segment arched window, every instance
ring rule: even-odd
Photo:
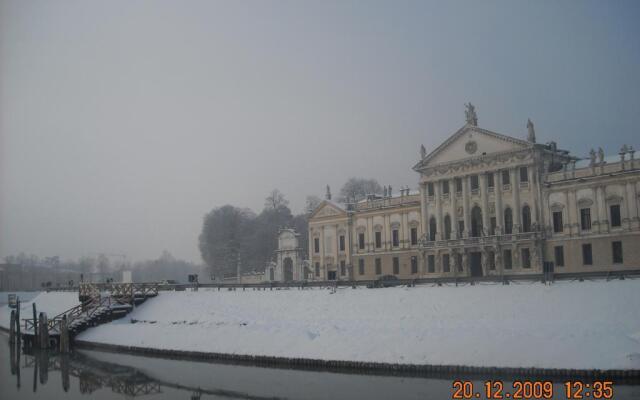
[[[504,211],[504,230],[505,234],[512,234],[513,228],[513,219],[512,212],[511,208],[506,208]]]
[[[477,206],[473,206],[471,214],[471,237],[478,237],[482,235],[483,228],[482,221],[482,210]]]
[[[436,239],[437,227],[436,223],[436,219],[433,217],[431,217],[429,223],[429,237],[430,241],[435,241]]]
[[[451,219],[449,215],[446,215],[444,218],[444,224],[445,240],[447,240],[451,239]]]

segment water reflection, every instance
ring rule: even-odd
[[[143,397],[154,399],[261,399],[390,399],[450,399],[452,379],[464,377],[432,378],[379,376],[266,368],[143,357],[94,351],[75,351],[70,354],[59,354],[35,349],[25,354],[3,340],[0,344],[0,358],[10,358],[10,369],[0,368],[0,399],[40,398],[79,399],[115,399]],[[640,399],[640,386],[616,385],[615,399]],[[32,390],[21,386],[21,379],[32,379]],[[561,383],[557,383],[556,395],[561,393]],[[474,378],[478,387],[482,387],[482,380]]]

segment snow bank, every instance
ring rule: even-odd
[[[79,304],[78,292],[43,292],[31,297],[30,301],[21,302],[21,319],[32,318],[32,303],[36,303],[37,313],[46,312],[49,318],[53,317]],[[11,310],[6,303],[0,307],[0,327],[9,328]],[[21,300],[25,297],[20,296]]]
[[[418,364],[451,364],[480,366],[601,369],[640,369],[640,281],[563,282],[548,286],[540,284],[482,285],[459,287],[429,287],[370,289],[339,289],[335,294],[323,289],[258,291],[234,291],[164,292],[140,306],[125,318],[83,332],[77,339],[105,343],[167,349],[276,356]]]

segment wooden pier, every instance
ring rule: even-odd
[[[62,352],[68,352],[73,338],[85,329],[123,317],[132,311],[134,307],[153,297],[158,295],[158,283],[117,283],[103,284],[81,283],[78,290],[80,304],[50,318],[44,312],[37,314],[37,304],[33,304],[33,318],[20,318],[20,304],[19,300],[17,309],[12,311],[11,320],[10,338],[14,341],[23,341],[26,348],[58,349]]]

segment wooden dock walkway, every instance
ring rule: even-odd
[[[123,317],[133,310],[133,308],[158,294],[158,283],[117,283],[103,284],[81,283],[78,291],[80,304],[50,318],[44,313],[37,313],[37,305],[34,304],[32,318],[20,318],[20,302],[12,314],[10,338],[14,340],[23,341],[25,348],[58,348],[63,352],[68,351],[71,340],[79,333],[89,328]]]

